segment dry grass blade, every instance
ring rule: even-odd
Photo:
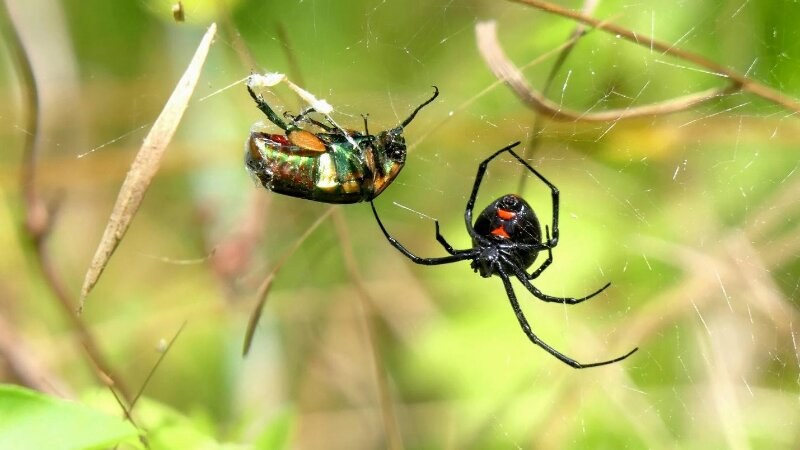
[[[338,211],[333,217],[333,221],[341,246],[342,254],[348,274],[359,293],[359,309],[360,321],[363,327],[366,340],[372,356],[373,369],[384,428],[386,435],[386,448],[393,450],[401,450],[405,448],[403,442],[392,397],[388,375],[376,342],[374,303],[367,290],[358,268],[347,226],[342,213]]]
[[[171,140],[181,119],[196,85],[216,31],[216,25],[212,24],[204,36],[188,67],[144,141],[124,181],[99,245],[87,271],[81,291],[78,312],[82,311],[86,297],[97,282],[113,253],[122,239],[143,200],[144,195],[160,165],[160,161],[167,146]]]
[[[272,271],[262,283],[259,288],[257,295],[257,303],[249,319],[247,328],[243,344],[243,355],[247,355],[251,346],[255,331],[267,299],[267,296],[275,278],[280,270],[289,258],[298,250],[300,246],[310,235],[317,228],[334,212],[336,206],[331,206],[319,217],[312,223],[309,227],[281,257],[276,264]]]
[[[739,89],[738,84],[723,88],[714,88],[665,101],[660,103],[594,113],[589,113],[571,110],[563,107],[549,100],[541,93],[532,88],[523,77],[522,73],[508,58],[497,40],[496,25],[495,21],[476,23],[476,35],[480,53],[496,77],[506,83],[524,103],[537,112],[553,120],[606,122],[639,117],[669,114],[685,110]]]

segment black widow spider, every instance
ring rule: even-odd
[[[501,278],[512,307],[523,330],[530,340],[561,361],[577,369],[601,366],[623,360],[638,350],[638,347],[624,355],[610,360],[586,364],[581,363],[559,352],[544,342],[533,332],[520,307],[512,287],[509,275],[515,276],[531,293],[542,301],[568,304],[573,305],[593,297],[609,287],[609,283],[591,294],[581,298],[565,298],[551,296],[543,293],[529,282],[541,274],[553,261],[552,250],[557,244],[559,237],[558,221],[559,205],[559,190],[511,149],[520,143],[516,142],[497,151],[482,162],[479,166],[471,194],[466,206],[465,219],[467,230],[473,240],[473,249],[455,250],[440,233],[438,219],[435,223],[437,240],[451,256],[434,258],[423,258],[413,254],[387,232],[371,200],[372,210],[383,233],[393,246],[415,263],[423,265],[439,265],[472,259],[471,268],[485,278],[496,275]],[[508,152],[551,189],[552,195],[553,211],[551,239],[549,229],[545,226],[546,242],[542,241],[541,227],[538,218],[528,203],[518,195],[508,194],[497,199],[483,210],[472,226],[472,214],[479,188],[489,163],[503,152]],[[530,274],[526,272],[542,250],[548,250],[548,258]]]

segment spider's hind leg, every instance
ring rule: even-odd
[[[564,363],[574,368],[579,369],[601,366],[614,363],[623,360],[638,350],[638,346],[626,354],[610,360],[587,364],[581,363],[561,353],[541,340],[532,330],[520,307],[513,290],[510,280],[505,272],[501,269],[498,273],[503,282],[506,292],[516,316],[524,332],[531,341]]]
[[[530,282],[527,274],[520,269],[514,268],[515,274],[519,280],[526,288],[530,292],[539,299],[546,302],[550,302],[574,305],[589,299],[599,294],[609,287],[611,284],[610,282],[594,292],[586,296],[578,298],[566,297],[557,297],[548,295],[543,293]]]

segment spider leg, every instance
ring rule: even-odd
[[[552,247],[547,247],[548,254],[548,258],[534,271],[532,273],[528,274],[526,278],[529,280],[535,279],[552,263],[553,259],[552,251]],[[550,237],[549,230],[546,224],[545,226],[546,234],[546,238],[549,243]]]
[[[456,250],[449,256],[434,258],[426,258],[420,257],[414,254],[407,249],[393,237],[387,231],[379,217],[373,201],[370,201],[373,213],[381,230],[391,245],[415,263],[423,265],[441,265],[474,258],[477,253],[475,249],[462,251]]]
[[[546,246],[551,248],[557,245],[559,238],[559,230],[558,226],[559,216],[559,207],[560,203],[559,196],[559,189],[554,185],[535,169],[517,154],[512,150],[508,149],[508,152],[512,155],[531,172],[549,187],[551,191],[552,201],[552,210],[553,214],[552,221],[552,228],[553,232],[552,239],[548,238]]]
[[[624,355],[610,360],[586,364],[577,361],[561,353],[541,340],[532,330],[519,305],[507,274],[500,267],[498,274],[502,280],[508,297],[511,303],[511,305],[524,332],[531,341],[564,363],[574,368],[579,369],[594,367],[610,364],[623,360],[638,350],[638,347]]]
[[[461,254],[473,251],[471,250],[456,250],[451,246],[440,232],[439,220],[435,220],[436,238],[439,243],[444,247],[446,251],[452,255]]]
[[[249,83],[247,86],[248,91],[260,110],[265,114],[270,121],[280,128],[288,132],[292,129],[296,129],[296,125],[289,125],[284,122],[266,102],[261,95],[255,93]]]
[[[511,150],[521,142],[518,141],[497,151],[484,160],[479,166],[477,172],[470,197],[467,203],[465,213],[465,220],[468,231],[473,238],[476,234],[472,225],[472,217],[474,205],[476,200],[480,185],[487,169],[489,163],[500,154],[506,151],[513,153]]]
[[[580,303],[597,295],[609,287],[611,284],[610,282],[605,285],[596,291],[586,296],[580,298],[560,297],[551,296],[543,293],[530,282],[526,273],[521,269],[514,267],[513,269],[517,277],[526,288],[529,291],[535,296],[541,300],[547,302],[559,303],[572,305]]]

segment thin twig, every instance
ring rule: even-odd
[[[358,269],[356,259],[353,253],[351,239],[341,210],[337,209],[333,217],[334,224],[339,240],[346,269],[351,280],[359,293],[359,310],[367,342],[371,352],[376,383],[378,388],[380,405],[387,441],[387,448],[394,450],[402,450],[404,447],[390,390],[385,368],[382,362],[381,356],[377,348],[373,320],[375,313],[373,302]]]
[[[127,420],[138,430],[142,430],[132,416],[130,408],[127,407],[125,402],[113,388],[109,383],[108,387],[111,394],[115,400],[122,410],[125,418]],[[149,443],[143,431],[141,431],[139,435],[139,441],[142,443],[146,450],[150,450]],[[118,446],[114,446],[114,450],[117,450]]]
[[[9,369],[16,381],[23,385],[42,392],[61,397],[74,398],[74,394],[65,382],[47,369],[37,357],[35,353],[15,329],[13,324],[0,314],[0,355],[6,362],[5,366]]]
[[[497,79],[489,84],[484,88],[464,101],[452,110],[452,113],[445,116],[436,123],[430,126],[423,132],[418,135],[419,137],[408,146],[409,152],[422,142],[435,130],[440,128],[458,114],[463,111],[490,92],[503,84],[503,80]],[[574,43],[578,38],[572,38],[556,47],[541,54],[521,67],[522,70],[526,70],[541,63]]]
[[[147,375],[144,381],[132,400],[129,403],[128,407],[120,400],[112,390],[112,393],[125,414],[126,419],[134,426],[138,429],[141,429],[133,418],[132,411],[136,404],[143,394],[147,386],[169,351],[186,326],[185,320],[179,328],[173,337],[162,350],[160,349],[161,354]],[[151,448],[144,432],[143,431],[139,437],[140,441],[147,450]]]
[[[99,382],[106,384],[108,379],[126,400],[130,399],[129,391],[99,348],[99,346],[83,320],[74,314],[76,304],[52,262],[47,243],[50,232],[54,224],[53,215],[37,192],[36,178],[39,126],[38,90],[30,61],[9,14],[6,2],[1,2],[0,7],[0,27],[5,29],[8,45],[13,54],[20,77],[25,106],[27,110],[25,122],[26,137],[24,142],[20,184],[25,217],[23,227],[23,231],[32,244],[36,262],[45,283],[53,293],[63,313],[76,333],[90,363],[95,369],[93,373]]]
[[[673,44],[657,40],[653,37],[634,32],[618,25],[590,17],[541,0],[510,0],[519,3],[529,5],[546,12],[559,15],[618,36],[636,44],[692,63],[710,71],[728,78],[742,89],[795,112],[800,112],[800,103],[796,100],[786,96],[776,90],[749,78],[742,74],[695,53],[678,48]]]
[[[595,113],[581,112],[562,107],[546,98],[528,84],[522,73],[508,58],[497,40],[496,29],[496,23],[492,21],[475,24],[479,50],[490,68],[497,77],[506,82],[523,102],[536,111],[550,119],[564,121],[604,122],[635,118],[645,116],[664,115],[686,110],[740,89],[738,85],[729,86],[724,88],[714,88],[661,102],[642,106],[611,110]]]
[[[160,355],[156,362],[151,369],[145,379],[140,388],[130,403],[130,410],[133,410],[137,402],[143,394],[148,384],[171,348],[184,329],[187,323],[185,320],[172,338],[163,349],[160,349]]]
[[[556,75],[574,48],[580,38],[586,34],[586,26],[579,23],[575,27],[566,41],[570,44],[560,52],[550,71],[542,89],[543,94],[546,94],[554,81]],[[585,0],[581,12],[586,15],[591,15],[597,6],[599,0]]]
[[[566,41],[567,45],[559,54],[550,71],[542,87],[542,96],[547,96],[556,76],[576,45],[578,40],[586,34],[586,26],[582,24],[578,23],[570,34]],[[529,160],[542,141],[540,134],[543,128],[541,114],[536,114],[533,121],[531,135],[528,142],[528,145],[524,147],[522,156],[524,160]],[[585,0],[581,10],[584,15],[592,15],[600,0]],[[528,172],[520,167],[520,177],[517,192],[521,194],[524,192],[526,182],[528,178]]]

